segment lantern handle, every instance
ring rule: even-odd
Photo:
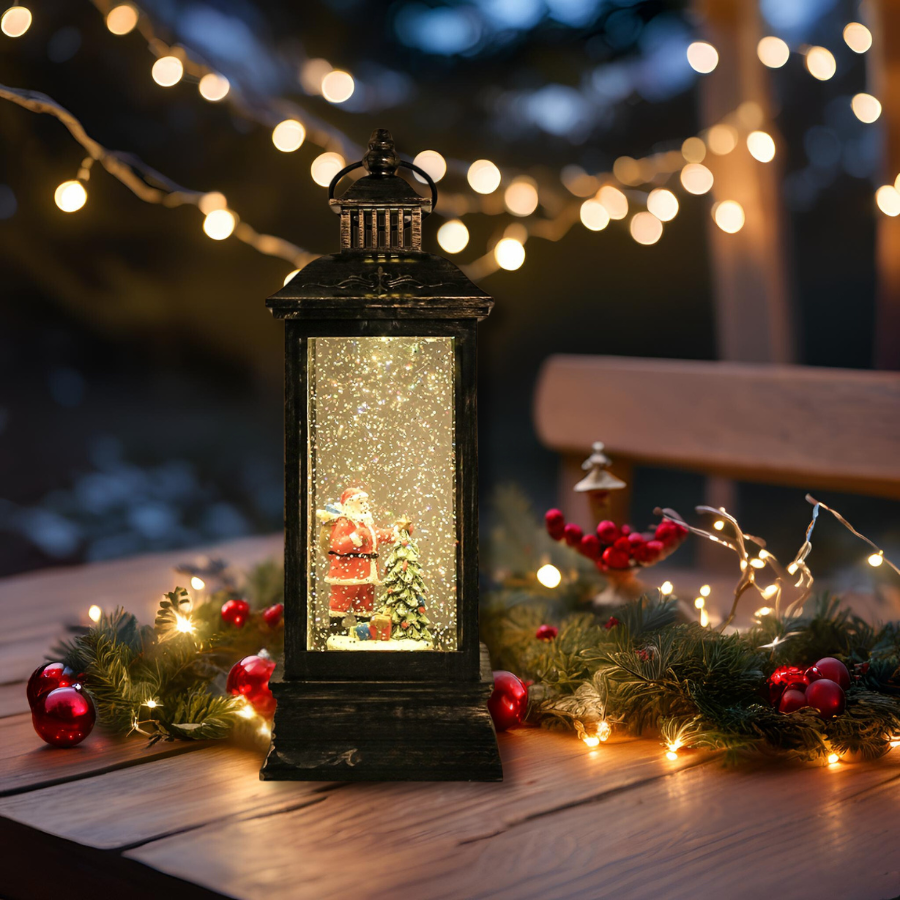
[[[419,175],[426,181],[430,188],[431,194],[432,210],[436,207],[438,196],[438,190],[434,181],[429,174],[420,167],[410,162],[400,159],[399,166],[407,168],[413,171]],[[334,193],[337,185],[343,177],[358,168],[364,167],[364,161],[359,161],[345,167],[338,172],[329,184],[328,195],[329,201],[334,199]]]

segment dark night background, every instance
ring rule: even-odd
[[[3,102],[0,106],[0,265],[0,574],[274,530],[281,526],[282,330],[263,307],[292,267],[231,239],[216,243],[204,235],[196,208],[148,205],[95,165],[85,208],[68,216],[53,206],[54,186],[75,176],[84,153],[57,120]],[[459,161],[481,158],[555,182],[566,165],[605,172],[617,157],[671,149],[699,130],[696,75],[685,63],[684,47],[700,33],[690,5],[659,0],[488,0],[375,3],[364,0],[306,0],[296,3],[232,0],[148,0],[142,5],[165,40],[196,50],[253,99],[290,97],[362,146],[373,127],[389,127],[407,159],[427,148]],[[480,335],[481,477],[485,499],[495,484],[518,481],[541,508],[553,502],[557,461],[537,444],[530,416],[537,366],[554,351],[714,360],[716,354],[707,230],[708,198],[679,196],[681,211],[657,246],[639,247],[620,223],[596,235],[577,224],[557,243],[532,237],[523,269],[489,275],[481,284],[498,302]],[[165,90],[150,80],[152,57],[139,33],[113,37],[96,6],[86,0],[33,2],[34,24],[21,39],[0,38],[0,83],[47,93],[81,119],[88,133],[107,147],[132,153],[191,190],[220,190],[253,227],[322,254],[338,249],[338,224],[308,169],[320,149],[307,142],[295,154],[276,151],[268,128],[228,105],[206,103],[188,80]],[[839,42],[842,25],[858,17],[856,4],[827,0],[763,1],[766,31],[796,42],[827,44],[838,58],[838,76],[826,83],[814,81],[795,61],[770,73],[776,98],[801,363],[862,368],[873,366],[875,190],[879,176],[879,125],[863,125],[849,114],[848,98],[866,87],[865,60]],[[801,490],[743,490],[741,524],[791,555],[809,518]],[[702,500],[700,477],[641,470],[634,505],[640,520],[658,503],[685,509]],[[322,57],[352,73],[362,87],[344,107],[302,93],[296,73],[306,57]],[[822,494],[874,539],[900,545],[895,503]],[[468,214],[471,244],[454,262],[474,260],[511,217]],[[828,540],[837,560],[857,561],[860,547],[834,527]],[[437,253],[437,216],[426,224],[426,248]],[[449,175],[444,184],[463,191],[463,180]]]

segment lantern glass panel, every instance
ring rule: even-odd
[[[307,523],[308,649],[354,651],[457,650],[457,552],[455,426],[455,349],[453,337],[309,337],[307,362],[308,468]],[[412,526],[409,541],[403,529],[407,520]]]

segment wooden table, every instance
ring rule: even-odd
[[[726,771],[715,757],[688,752],[669,762],[656,742],[622,739],[589,751],[571,735],[524,728],[499,736],[506,780],[501,784],[264,784],[256,777],[263,753],[223,744],[160,744],[148,749],[142,739],[114,740],[97,731],[77,749],[57,750],[43,746],[31,728],[23,685],[64,622],[84,615],[89,604],[123,604],[148,621],[161,592],[173,586],[172,564],[190,556],[181,552],[24,576],[0,582],[0,860],[0,896],[14,900],[50,898],[281,898],[541,898],[738,898],[880,900],[900,895],[900,751],[875,764],[823,766],[772,765]],[[258,538],[216,549],[239,566],[278,552],[280,538]]]

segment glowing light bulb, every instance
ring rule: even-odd
[[[206,587],[204,580],[196,576],[193,576],[190,583],[193,589],[198,591],[202,590]]]
[[[714,180],[712,172],[705,166],[701,164],[694,163],[684,166],[681,171],[680,179],[683,186],[689,193],[700,195],[707,193],[712,188]]]
[[[198,204],[199,210],[205,214],[218,209],[223,209],[227,207],[227,201],[225,195],[217,191],[205,193],[200,199]]]
[[[422,169],[437,183],[445,176],[447,169],[446,162],[444,158],[439,152],[431,150],[425,150],[416,155],[413,161],[414,164]],[[414,172],[414,176],[420,183],[426,183],[424,178]]]
[[[606,185],[601,187],[597,194],[597,198],[612,219],[620,220],[625,218],[628,213],[628,202],[624,193],[617,188],[611,185]]]
[[[725,522],[722,520],[716,520],[713,525],[714,529],[718,531],[723,530],[725,526]]]
[[[601,739],[596,735],[592,735],[584,734],[581,739],[589,748],[593,748],[599,745]]]
[[[346,164],[344,159],[340,154],[330,151],[317,156],[311,166],[311,174],[315,183],[327,188],[334,177]]]
[[[659,588],[660,593],[664,596],[671,595],[674,589],[672,582],[667,580]]]
[[[787,568],[788,573],[790,574],[794,574],[796,573],[798,569],[798,565],[794,563],[791,563]]]
[[[711,592],[711,588],[709,584],[705,584],[700,587],[699,592],[702,597],[709,597]]]
[[[857,22],[851,22],[843,29],[843,37],[845,42],[850,49],[859,54],[865,53],[872,45],[872,34],[866,26]]]
[[[870,94],[866,93],[858,93],[851,99],[851,107],[854,114],[861,122],[869,124],[874,122],[880,117],[882,110],[882,105],[879,100]]]
[[[217,102],[223,99],[229,93],[230,87],[230,83],[227,78],[216,73],[211,72],[204,75],[200,80],[198,87],[200,93],[203,98],[210,102]]]
[[[517,216],[529,216],[536,210],[539,200],[537,189],[530,179],[517,179],[508,186],[504,193],[504,202],[509,212]]]
[[[184,73],[183,62],[175,56],[165,56],[157,60],[152,66],[151,73],[153,80],[159,85],[165,87],[170,87],[175,85],[181,80]]]
[[[152,699],[146,701],[145,706],[151,709],[157,708],[158,704],[156,700]]]
[[[739,232],[743,228],[745,221],[744,212],[742,206],[736,201],[727,200],[716,204],[713,208],[712,212],[714,220],[720,229],[727,233],[732,234]]]
[[[583,225],[590,230],[595,231],[600,231],[606,228],[610,221],[610,216],[606,209],[600,201],[595,199],[588,199],[582,203],[580,210],[580,217]]]
[[[835,765],[840,762],[840,757],[837,753],[832,753],[827,756],[827,761],[829,765]]]
[[[463,222],[457,219],[446,221],[439,229],[437,235],[438,242],[442,249],[446,252],[455,254],[461,252],[467,245],[469,241],[469,231]]]
[[[536,576],[539,583],[548,588],[556,588],[561,582],[562,577],[559,569],[551,564],[546,564],[537,569]]]
[[[325,74],[321,81],[320,90],[323,97],[331,103],[339,104],[345,102],[354,94],[355,84],[353,77],[346,71],[335,69]]]
[[[203,230],[211,239],[219,241],[226,239],[232,234],[236,225],[236,219],[233,213],[226,209],[216,209],[207,214],[204,219],[203,226]]]
[[[700,596],[695,599],[694,604],[696,609],[703,609],[705,606],[705,601],[704,597]]]
[[[658,242],[663,232],[662,222],[650,212],[641,211],[633,216],[629,225],[631,235],[636,242],[643,245],[651,245]]]
[[[667,759],[674,761],[678,759],[677,751],[668,750],[665,755]]]
[[[772,612],[772,608],[765,606],[758,609],[755,614],[756,617],[762,617],[770,615]]]
[[[88,616],[92,622],[98,622],[102,616],[102,608],[95,604],[90,606],[88,612]]]
[[[766,36],[761,39],[757,46],[757,53],[758,57],[763,64],[770,68],[779,68],[785,65],[790,56],[790,49],[787,43],[780,38],[773,36]]]
[[[713,71],[717,66],[719,59],[718,53],[712,45],[706,42],[696,41],[689,45],[686,52],[689,65],[697,72],[701,74],[707,74]]]
[[[758,557],[763,560],[767,558],[771,555],[765,548],[759,550]]]
[[[87,193],[85,187],[80,181],[74,180],[70,180],[62,183],[57,187],[54,193],[54,200],[59,209],[68,213],[74,212],[80,209],[85,205],[87,198]]]
[[[884,560],[883,555],[881,552],[870,554],[867,560],[868,564],[873,567],[878,567],[882,565]]]
[[[767,133],[763,131],[753,131],[747,137],[746,142],[748,150],[753,158],[760,162],[767,163],[771,161],[774,157],[776,152],[776,147],[773,138]]]
[[[302,123],[293,119],[287,119],[277,124],[272,133],[272,142],[277,149],[283,152],[292,152],[297,150],[304,142],[306,135],[306,130]]]
[[[299,268],[291,271],[285,278],[283,282],[283,286],[285,286],[299,273],[300,269]]]
[[[699,624],[703,627],[707,627],[709,624],[709,618],[707,610],[704,608],[700,610],[700,615]]]
[[[651,213],[663,222],[670,221],[675,217],[679,209],[678,201],[674,193],[664,188],[656,188],[650,192],[647,198],[647,209]]]
[[[707,150],[705,142],[698,137],[690,137],[685,140],[682,145],[681,150],[682,155],[687,162],[692,163],[698,163],[702,162],[706,155]]]
[[[877,189],[875,196],[876,203],[880,210],[886,215],[893,217],[900,215],[900,192],[893,185],[885,185]]]
[[[130,3],[123,3],[112,8],[107,15],[106,20],[106,24],[109,31],[114,35],[121,36],[128,34],[136,27],[139,19],[139,14],[137,8]]]
[[[194,630],[194,625],[190,618],[179,615],[181,614],[176,614],[176,619],[175,630],[181,633],[192,633]]]
[[[814,46],[807,51],[806,58],[806,66],[810,74],[819,81],[826,81],[832,78],[836,71],[836,64],[835,59],[831,52],[824,47]]]
[[[765,563],[762,559],[754,558],[749,561],[750,566],[756,569],[761,569],[765,567]]]
[[[607,720],[603,718],[598,725],[597,733],[601,742],[606,742],[611,735],[612,730],[611,726]]]
[[[494,163],[486,159],[479,159],[472,163],[468,170],[467,177],[468,182],[472,189],[481,194],[490,194],[499,187],[501,180],[501,172]]]
[[[767,599],[775,595],[778,590],[778,586],[775,584],[771,584],[764,589],[762,593],[765,598]]]
[[[494,249],[494,255],[497,262],[500,267],[507,270],[512,271],[516,270],[521,267],[525,259],[525,250],[523,244],[518,239],[511,237],[507,237],[498,242]]]
[[[26,33],[32,24],[32,13],[27,7],[21,6],[14,6],[7,9],[0,18],[0,30],[9,37],[15,38],[20,37]]]
[[[710,151],[717,155],[725,155],[733,151],[737,145],[738,139],[738,132],[733,126],[720,123],[711,127],[707,135],[707,141]]]

